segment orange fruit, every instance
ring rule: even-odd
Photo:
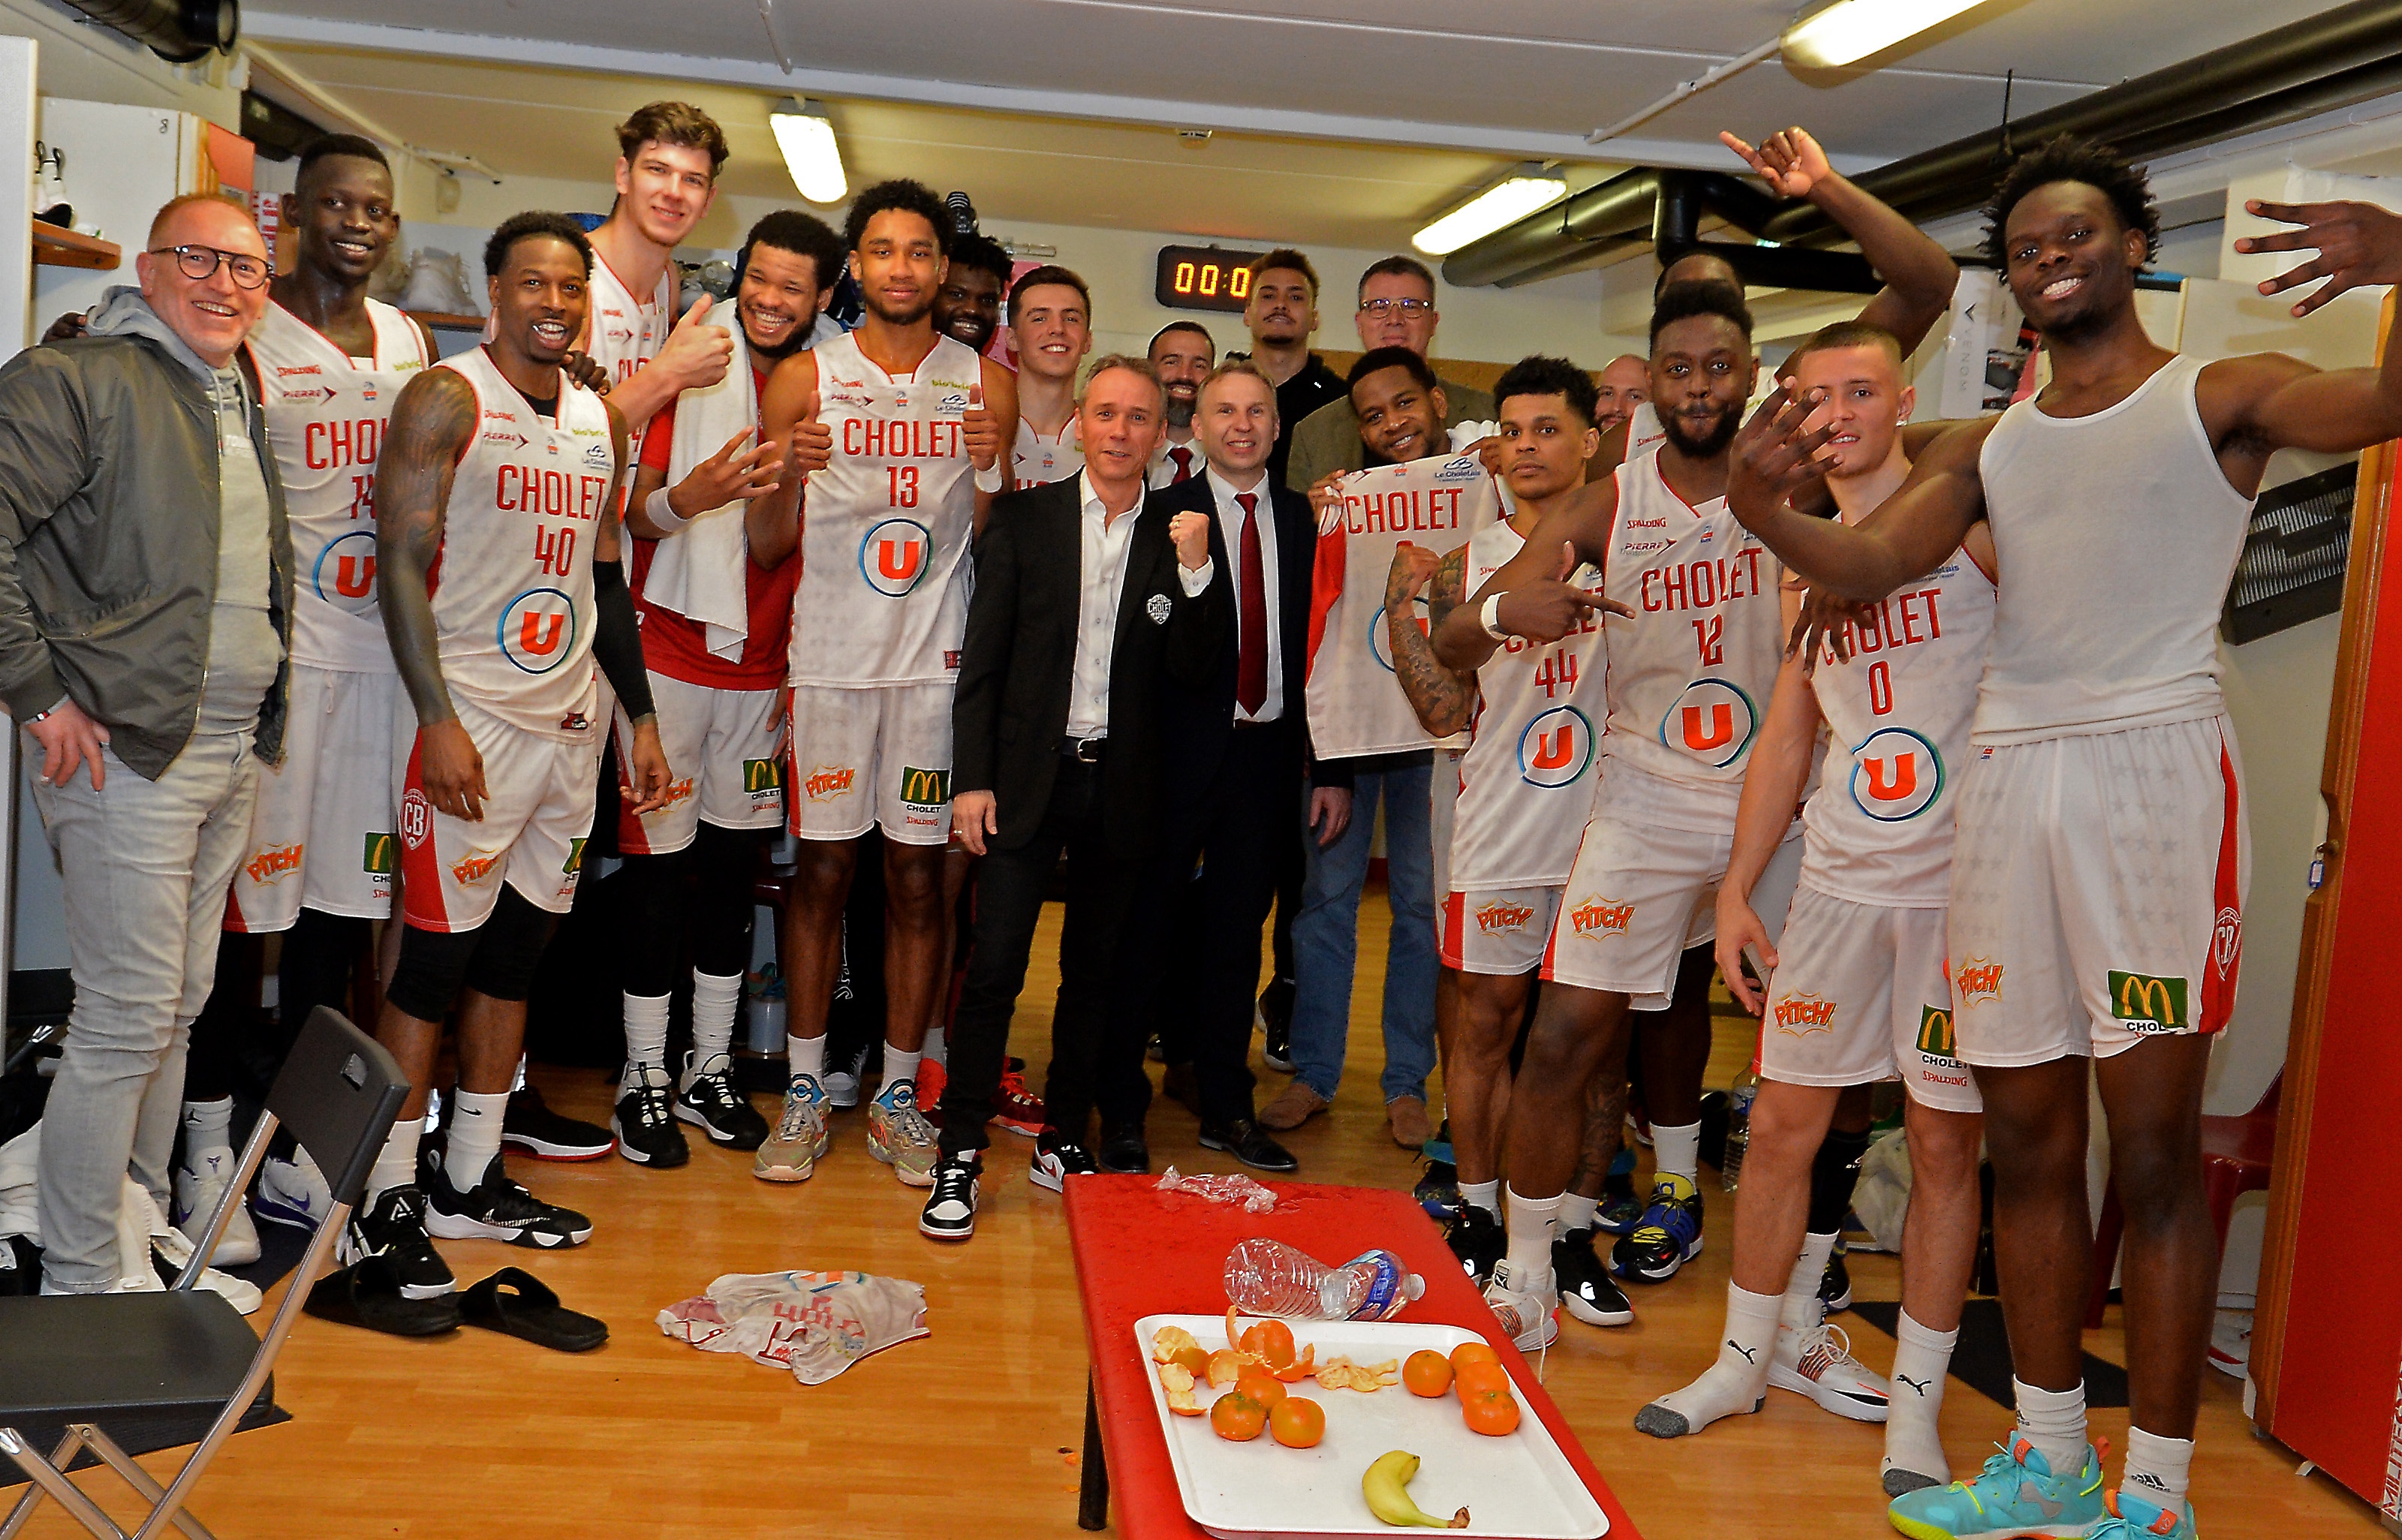
[[[1508,1374],[1498,1362],[1472,1360],[1457,1368],[1455,1376],[1457,1392],[1464,1400],[1472,1394],[1489,1389],[1510,1395],[1512,1388]]]
[[[1261,1403],[1237,1390],[1220,1396],[1210,1409],[1209,1421],[1218,1437],[1233,1441],[1249,1441],[1257,1437],[1265,1424],[1267,1412]]]
[[[1513,1396],[1505,1390],[1485,1389],[1470,1391],[1463,1388],[1462,1401],[1464,1420],[1470,1430],[1481,1435],[1498,1437],[1509,1435],[1518,1427],[1521,1418],[1520,1409]]]
[[[1195,1345],[1178,1350],[1169,1361],[1181,1366],[1190,1372],[1196,1381],[1207,1381],[1209,1354],[1204,1350]]]
[[[1431,1350],[1422,1350],[1411,1354],[1402,1367],[1402,1381],[1407,1389],[1415,1395],[1427,1397],[1442,1396],[1450,1389],[1455,1372],[1451,1362],[1442,1354]]]
[[[1281,1445],[1293,1448],[1308,1448],[1317,1445],[1323,1437],[1325,1422],[1323,1411],[1315,1400],[1291,1396],[1278,1403],[1270,1411],[1269,1424],[1272,1437]]]
[[[1287,1397],[1289,1393],[1285,1384],[1271,1375],[1257,1369],[1249,1369],[1237,1381],[1235,1393],[1247,1396],[1263,1407],[1271,1409]]]
[[[1456,1374],[1467,1363],[1477,1361],[1499,1363],[1498,1353],[1488,1344],[1480,1341],[1471,1341],[1456,1345],[1449,1355],[1449,1361]]]
[[[1258,1355],[1271,1369],[1283,1368],[1294,1362],[1296,1348],[1291,1328],[1281,1320],[1265,1320],[1244,1330],[1237,1344],[1242,1351]]]
[[[1222,1349],[1209,1354],[1206,1368],[1206,1378],[1211,1388],[1222,1388],[1235,1383],[1241,1376],[1246,1366],[1238,1354],[1231,1349]]]

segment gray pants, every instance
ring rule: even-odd
[[[259,774],[248,733],[196,735],[157,782],[145,780],[110,752],[104,756],[105,787],[96,792],[82,767],[63,788],[35,782],[35,799],[62,874],[76,996],[63,1052],[45,1110],[38,1175],[45,1283],[62,1292],[103,1292],[118,1279],[117,1217],[123,1179],[129,1175],[169,1208],[170,1165],[179,1116],[189,1024],[211,993],[228,887],[249,846]],[[41,749],[27,737],[31,763],[38,765]]]

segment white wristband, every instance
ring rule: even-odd
[[[1480,610],[1480,622],[1484,632],[1496,641],[1506,643],[1513,635],[1502,627],[1499,619],[1499,605],[1503,596],[1497,592],[1486,598]]]
[[[973,484],[975,489],[988,494],[1001,492],[1006,485],[999,460],[990,467],[978,469],[974,472]]]
[[[662,487],[654,491],[644,502],[643,510],[647,518],[665,535],[673,535],[691,521],[675,515],[670,504],[669,488]]]

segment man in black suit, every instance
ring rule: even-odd
[[[1291,1171],[1296,1160],[1254,1122],[1249,1051],[1263,923],[1276,890],[1279,851],[1299,827],[1305,741],[1304,697],[1315,528],[1306,500],[1283,486],[1266,468],[1278,433],[1277,388],[1255,364],[1235,360],[1215,370],[1201,388],[1194,423],[1208,471],[1153,494],[1153,505],[1208,515],[1210,571],[1234,618],[1205,684],[1168,693],[1166,826],[1156,873],[1144,883],[1145,916],[1128,934],[1145,940],[1150,956],[1136,964],[1160,1014],[1182,1013],[1183,1023],[1162,1022],[1163,1037],[1190,1045],[1201,1112],[1200,1142],[1263,1171]],[[1152,1093],[1139,1038],[1111,1034],[1101,1090],[1104,1169],[1146,1170],[1142,1121]]]
[[[975,547],[975,581],[954,699],[953,827],[981,864],[970,962],[950,1040],[940,1153],[919,1229],[932,1239],[966,1240],[973,1230],[987,1127],[1006,1058],[1007,1034],[1043,897],[1064,848],[1068,887],[1045,1103],[1050,1116],[1032,1156],[1030,1180],[1051,1189],[1097,1168],[1084,1145],[1101,1044],[1113,1010],[1123,1010],[1121,944],[1144,861],[1158,844],[1166,789],[1164,698],[1173,679],[1204,684],[1225,652],[1229,590],[1210,581],[1207,516],[1146,501],[1145,474],[1165,421],[1165,392],[1145,360],[1113,355],[1095,364],[1078,407],[1083,473],[1000,499]]]

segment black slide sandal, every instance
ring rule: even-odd
[[[465,1324],[504,1333],[558,1351],[574,1353],[595,1349],[606,1342],[610,1329],[600,1319],[563,1308],[554,1291],[521,1268],[504,1268],[469,1287],[459,1298],[460,1315]]]
[[[311,1286],[303,1307],[306,1313],[326,1320],[402,1337],[421,1338],[440,1335],[458,1328],[462,1319],[455,1296],[412,1300],[402,1294],[393,1266],[381,1257],[368,1256],[354,1264],[328,1274]]]

